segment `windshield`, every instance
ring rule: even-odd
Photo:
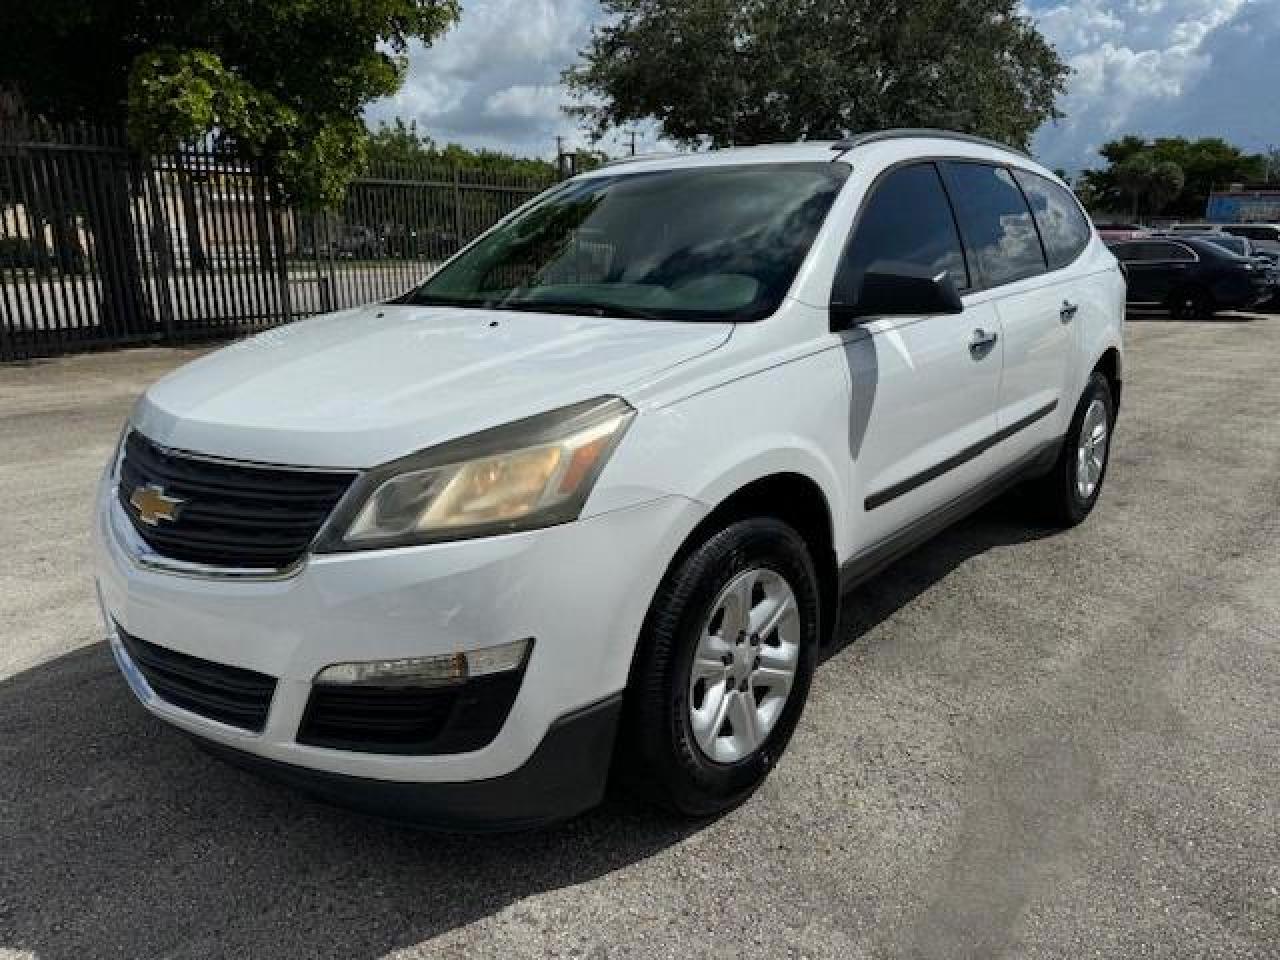
[[[788,290],[850,168],[843,163],[805,163],[700,167],[593,177],[565,184],[480,240],[404,298],[402,302],[672,320],[760,319],[774,311]]]

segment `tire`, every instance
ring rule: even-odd
[[[1199,287],[1188,287],[1173,294],[1170,298],[1169,309],[1173,319],[1181,321],[1197,321],[1210,319],[1216,308],[1213,298],[1207,290]]]
[[[742,803],[766,777],[785,748],[802,714],[817,658],[820,608],[817,573],[805,542],[792,527],[769,517],[736,521],[712,535],[673,567],[654,596],[639,643],[624,711],[616,771],[621,782],[680,815],[705,818]],[[757,627],[768,621],[776,603],[786,606],[788,589],[794,608],[760,638],[739,637],[737,628],[745,622]],[[785,693],[779,680],[786,669],[770,674],[752,669],[790,664],[793,672]],[[732,658],[715,669],[712,655],[724,651]],[[738,613],[744,603],[749,612],[745,621]]]
[[[1053,467],[1037,484],[1037,499],[1046,520],[1053,525],[1065,528],[1080,524],[1093,509],[1101,492],[1109,462],[1115,418],[1114,400],[1109,382],[1103,374],[1095,371],[1091,376],[1077,407]],[[1098,458],[1098,417],[1102,415],[1101,454]],[[1091,444],[1083,446],[1085,432],[1090,434]],[[1083,456],[1092,461],[1092,467],[1082,464]]]

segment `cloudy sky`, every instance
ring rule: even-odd
[[[1223,135],[1253,152],[1280,141],[1280,0],[1024,0],[1025,6],[1073,69],[1068,95],[1059,104],[1066,118],[1044,128],[1035,139],[1036,154],[1048,164],[1074,170],[1096,163],[1095,147],[1116,135],[1133,131],[1145,135]],[[394,117],[414,118],[437,141],[498,148],[526,155],[551,156],[557,133],[578,144],[584,140],[574,124],[560,109],[566,98],[559,81],[561,69],[575,61],[600,13],[597,0],[463,0],[463,20],[431,48],[413,50],[407,84],[398,95],[370,107],[370,123]]]

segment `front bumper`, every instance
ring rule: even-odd
[[[359,778],[282,763],[209,740],[197,740],[203,749],[239,767],[294,787],[317,798],[381,818],[447,831],[494,832],[528,829],[565,819],[593,807],[603,798],[623,695],[617,694],[558,719],[526,763],[509,774],[483,780],[429,784]]]
[[[603,708],[622,692],[645,613],[671,556],[706,508],[682,497],[666,497],[542,531],[400,549],[311,557],[292,575],[274,580],[207,579],[158,571],[138,561],[126,547],[122,513],[106,483],[99,494],[95,539],[99,594],[114,653],[135,694],[152,713],[216,748],[293,782],[305,779],[313,792],[368,808],[352,799],[363,792],[383,814],[434,819],[459,827],[472,809],[478,822],[518,826],[572,814],[597,801],[603,788],[616,711]],[[511,712],[492,741],[478,750],[434,755],[392,755],[306,745],[298,737],[317,672],[333,663],[428,656],[471,651],[526,637],[535,639]],[[275,688],[260,733],[230,725],[170,703],[151,690],[114,633],[116,625],[133,636],[181,654],[275,678]],[[502,812],[502,797],[512,798],[515,808]]]

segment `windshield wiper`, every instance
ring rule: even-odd
[[[415,295],[411,292],[408,296],[398,301],[391,301],[414,306],[446,306],[479,309],[484,309],[492,306],[492,301],[481,299],[446,297],[435,295]]]
[[[655,320],[669,319],[655,312],[636,307],[607,303],[561,300],[521,299],[523,300],[503,300],[491,304],[491,308],[535,312],[559,313],[600,317],[613,317]]]

